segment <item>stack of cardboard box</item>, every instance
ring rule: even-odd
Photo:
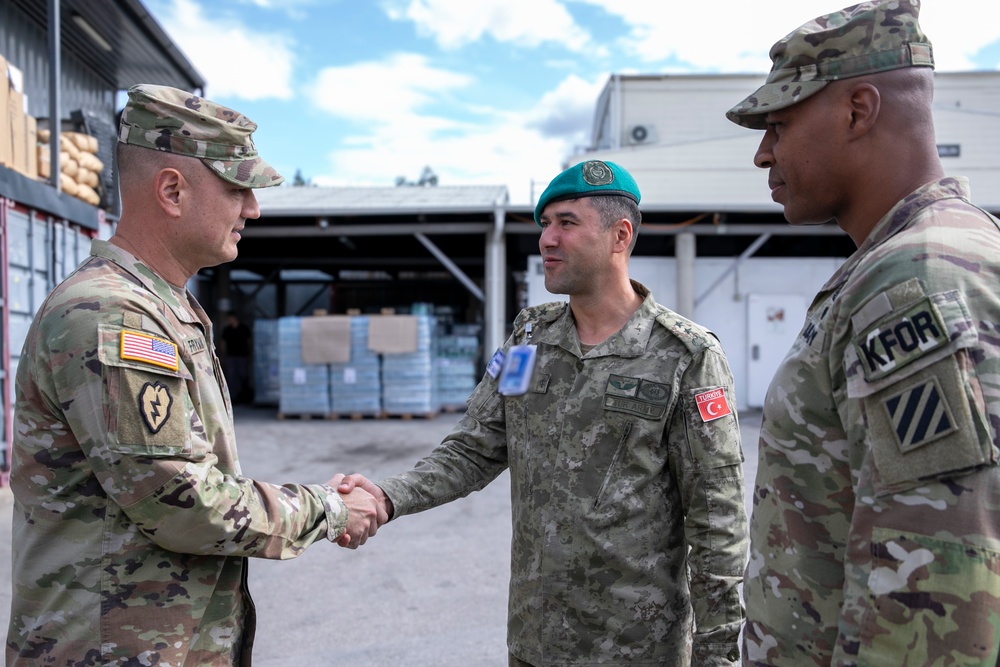
[[[34,179],[38,179],[37,153],[35,147],[37,140],[37,120],[27,113],[27,99],[24,93],[23,73],[0,56],[0,114],[0,164]]]
[[[45,129],[39,130],[36,119],[27,113],[28,106],[23,83],[23,72],[0,56],[0,166],[14,170],[32,179],[50,180],[50,162],[49,131]],[[105,166],[97,156],[98,144],[95,137],[81,132],[62,132],[60,136],[60,188],[65,192],[95,206],[100,204],[99,188],[100,176]]]

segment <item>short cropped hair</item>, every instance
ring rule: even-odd
[[[633,234],[628,251],[630,255],[634,248],[641,223],[641,213],[636,202],[629,197],[616,195],[586,197],[598,213],[602,227],[605,231],[610,230],[613,224],[622,218],[626,218],[632,223]]]

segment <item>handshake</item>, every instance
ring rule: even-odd
[[[393,510],[391,502],[378,486],[360,474],[345,475],[337,474],[328,481],[328,485],[337,489],[348,510],[348,522],[344,534],[337,540],[337,544],[343,547],[355,549],[366,542],[368,538],[375,535],[378,528],[385,524],[392,516]]]

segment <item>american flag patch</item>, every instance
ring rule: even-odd
[[[120,352],[122,359],[141,361],[173,370],[178,370],[178,363],[177,346],[173,342],[138,332],[125,330],[121,331]]]

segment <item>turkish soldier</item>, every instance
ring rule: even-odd
[[[508,624],[509,663],[513,666],[638,665],[718,667],[739,662],[737,639],[743,617],[738,588],[747,550],[741,449],[732,378],[722,347],[711,332],[658,304],[647,288],[628,278],[628,263],[640,222],[638,185],[626,170],[612,162],[588,161],[565,170],[548,185],[535,209],[547,290],[569,296],[569,301],[529,307],[516,316],[513,333],[496,355],[469,401],[469,411],[443,443],[410,471],[372,484],[357,474],[341,490],[360,484],[387,502],[387,512],[397,517],[433,508],[483,488],[508,467],[511,473],[513,526]]]

